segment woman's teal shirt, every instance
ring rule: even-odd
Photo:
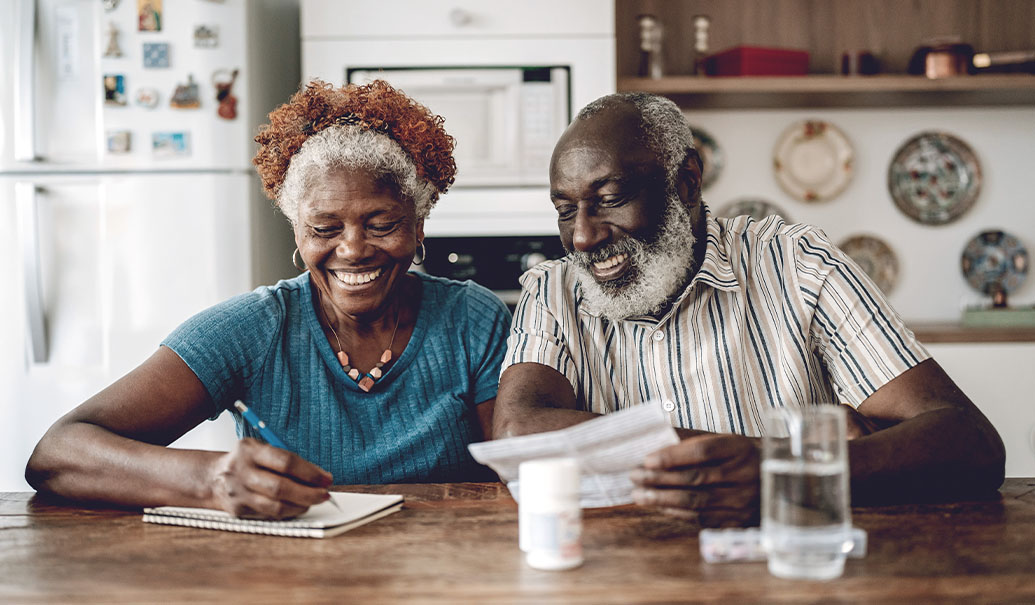
[[[235,416],[239,435],[258,437],[232,407],[240,398],[296,453],[332,473],[336,484],[475,481],[494,477],[489,470],[473,461],[466,446],[481,435],[474,406],[495,396],[510,323],[510,312],[490,291],[472,282],[458,282],[418,273],[422,294],[414,331],[402,354],[367,394],[344,374],[316,316],[308,272],[297,277],[235,297],[199,313],[180,326],[162,343],[180,356],[204,384],[216,408],[213,418],[228,408]]]

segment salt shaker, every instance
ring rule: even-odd
[[[563,570],[577,567],[583,563],[581,536],[581,510],[579,500],[579,468],[576,460],[572,458],[548,458],[523,462],[519,467],[519,537],[520,547],[526,554],[526,562],[532,568],[546,570]]]
[[[640,32],[640,47],[638,76],[656,79],[663,77],[662,58],[662,33],[660,21],[652,14],[643,14],[638,16]]]

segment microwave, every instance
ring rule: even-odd
[[[376,79],[383,79],[443,117],[446,130],[456,141],[454,155],[458,170],[453,188],[543,186],[549,183],[549,163],[554,144],[572,119],[571,71],[569,66],[554,65],[550,66],[404,67],[351,67],[346,70],[346,82],[364,84]]]

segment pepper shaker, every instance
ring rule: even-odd
[[[695,34],[694,37],[693,74],[702,76],[707,75],[706,62],[707,55],[709,54],[709,34],[710,18],[706,15],[695,15],[692,19]]]

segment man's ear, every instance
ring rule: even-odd
[[[699,198],[702,180],[702,163],[698,152],[694,149],[689,149],[677,176],[679,181],[678,185],[680,197],[688,207],[692,207]]]

